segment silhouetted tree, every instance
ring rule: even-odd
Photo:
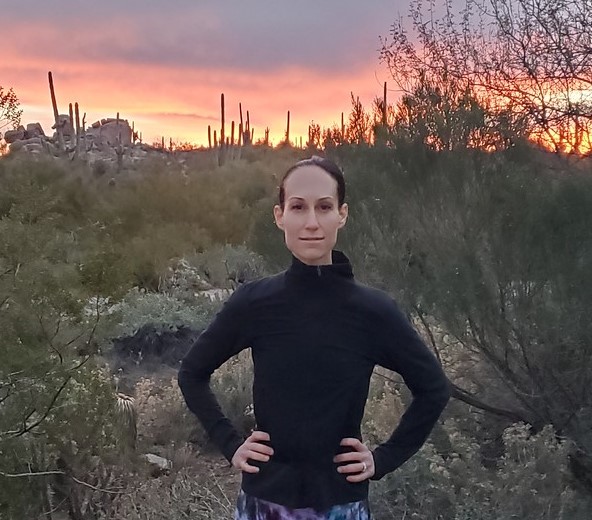
[[[351,97],[352,108],[349,116],[349,120],[346,132],[348,142],[355,144],[362,144],[370,142],[372,126],[370,116],[366,112],[358,96],[354,97],[353,91]]]
[[[492,108],[511,112],[529,137],[543,143],[558,152],[585,152],[589,150],[592,118],[592,2],[588,0],[487,0],[483,3],[477,0],[468,0],[462,10],[455,13],[450,0],[424,2],[415,0],[411,4],[412,31],[398,21],[393,25],[390,37],[382,42],[381,58],[389,67],[397,84],[406,92],[411,92],[421,76],[451,78],[490,103]],[[435,14],[440,7],[444,13],[440,18]]]

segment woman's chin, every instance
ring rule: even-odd
[[[323,265],[331,263],[331,251],[323,251],[308,249],[304,250],[292,251],[293,254],[302,262],[309,265]]]

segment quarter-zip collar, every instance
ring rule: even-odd
[[[332,264],[320,265],[309,265],[304,263],[292,254],[292,264],[285,274],[291,279],[300,281],[329,280],[350,280],[354,278],[352,267],[348,257],[340,251],[332,250]]]

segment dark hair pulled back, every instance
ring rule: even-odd
[[[340,208],[345,202],[345,181],[343,172],[337,164],[331,160],[314,155],[312,157],[305,159],[299,161],[289,168],[284,175],[280,183],[278,196],[279,200],[279,204],[282,209],[284,208],[285,200],[285,192],[284,185],[287,178],[291,173],[300,167],[304,166],[313,165],[319,167],[336,180],[337,185],[338,204]]]

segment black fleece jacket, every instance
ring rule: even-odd
[[[333,265],[308,266],[294,257],[288,270],[277,275],[242,285],[230,297],[208,327],[199,337],[182,362],[178,381],[189,408],[198,416],[211,438],[229,461],[244,440],[221,411],[209,385],[211,374],[229,358],[245,348],[251,348],[254,365],[253,401],[257,429],[269,433],[274,454],[267,463],[250,461],[261,469],[257,474],[243,473],[242,488],[248,494],[293,508],[310,507],[320,510],[339,504],[365,499],[368,493],[368,481],[350,484],[331,459],[341,451],[340,440],[346,437],[361,438],[360,427],[372,372],[376,365],[399,372],[413,395],[412,401],[390,438],[373,451],[376,480],[400,466],[422,446],[449,399],[449,383],[438,362],[392,299],[386,293],[355,282],[349,260],[340,251],[333,251]]]

